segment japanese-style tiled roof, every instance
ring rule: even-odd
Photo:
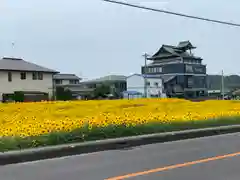
[[[151,57],[147,59],[151,60],[158,59],[162,59],[172,57],[178,57],[189,58],[202,59],[199,57],[197,57],[192,54],[186,51],[196,48],[188,41],[181,41],[177,46],[167,45],[162,45],[162,47]]]

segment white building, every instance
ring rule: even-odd
[[[0,59],[0,100],[3,100],[3,97],[6,97],[6,95],[12,95],[14,92],[19,91],[25,92],[25,94],[29,94],[33,95],[39,94],[50,97],[53,95],[54,84],[53,83],[53,75],[59,72],[56,71],[51,69],[50,69],[31,63],[19,58],[5,58],[7,57]]]
[[[128,77],[127,78],[127,91],[124,92],[124,98],[137,98],[144,97],[145,93],[145,87],[146,87],[147,98],[154,97],[165,97],[165,93],[164,95],[163,90],[164,87],[162,78],[158,77],[160,76],[152,75],[146,75],[138,74],[134,74]],[[143,85],[145,85],[145,81],[146,82],[146,86]]]

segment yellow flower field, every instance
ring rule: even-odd
[[[137,124],[143,124],[152,122],[169,123],[176,121],[209,120],[207,119],[229,116],[240,116],[240,102],[236,101],[219,101],[191,102],[183,100],[173,99],[140,99],[138,100],[125,100],[83,101],[61,102],[22,103],[10,104],[0,104],[0,136],[19,136],[23,137],[28,136],[34,136],[57,131],[70,131],[77,128],[80,128],[88,124],[90,129],[94,126],[103,127],[113,124],[123,124],[127,126],[133,126]]]

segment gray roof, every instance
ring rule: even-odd
[[[179,43],[177,47],[178,48],[183,48],[194,49],[195,48],[191,43],[190,41],[183,41],[179,42]]]
[[[53,79],[66,80],[79,80],[82,78],[80,78],[74,74],[55,74],[53,78]]]
[[[156,75],[152,74],[140,74],[134,73],[136,74],[133,74],[127,77],[128,78],[129,78],[133,76],[139,76],[147,78],[161,78],[162,79],[161,75],[157,75],[156,73]]]
[[[20,71],[34,71],[43,72],[54,73],[58,73],[57,71],[40,66],[30,62],[24,60],[19,58],[11,58],[5,57],[1,59],[0,60],[0,70]]]
[[[109,81],[126,81],[126,78],[128,77],[121,75],[108,75],[110,76],[106,76],[98,78],[93,80],[87,81],[84,82],[87,83],[96,83],[100,82],[98,83]]]
[[[192,54],[191,54],[185,50],[192,49],[196,48],[188,41],[183,41],[179,43],[178,46],[164,45],[162,45],[162,46],[152,57],[148,58],[149,60],[156,59],[161,59],[171,57],[180,57],[189,58],[202,59],[199,57],[197,57]]]

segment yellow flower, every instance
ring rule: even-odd
[[[92,101],[45,102],[33,103],[22,103],[0,104],[0,136],[19,136],[23,137],[28,136],[36,136],[52,132],[66,131],[67,132],[80,128],[87,126],[90,131],[94,127],[106,127],[110,125],[122,125],[127,127],[151,123],[161,123],[159,124],[172,123],[179,121],[185,122],[205,120],[222,117],[232,117],[240,115],[240,103],[237,101],[218,101],[192,102],[184,100],[174,99],[139,99],[135,100],[114,100]]]

